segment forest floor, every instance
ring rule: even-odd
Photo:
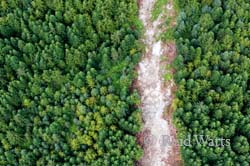
[[[159,37],[163,32],[169,30],[164,27],[164,19],[167,17],[173,17],[175,14],[172,1],[169,1],[164,8],[164,12],[162,12],[156,20],[152,20],[151,14],[156,0],[138,0],[139,8],[139,16],[144,26],[144,33],[143,42],[145,45],[145,52],[137,68],[138,76],[136,84],[138,90],[139,90],[141,98],[141,104],[143,123],[143,130],[137,135],[138,141],[144,149],[144,154],[141,160],[136,165],[149,166],[177,166],[181,165],[180,154],[176,136],[176,131],[172,122],[172,103],[175,89],[176,89],[172,76],[174,71],[170,68],[166,69],[166,66],[170,65],[176,54],[175,45],[173,41],[167,41],[163,42]],[[164,78],[165,73],[171,75],[170,79],[166,80]],[[170,25],[174,26],[175,24],[174,19],[171,19]]]

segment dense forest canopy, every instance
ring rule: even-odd
[[[233,166],[237,165],[242,166],[248,166],[250,163],[250,82],[250,25],[249,21],[250,17],[249,11],[250,5],[248,0],[204,0],[200,1],[196,0],[179,0],[180,10],[175,36],[178,50],[178,55],[175,61],[176,70],[175,79],[178,85],[178,90],[176,94],[177,109],[175,113],[175,119],[176,125],[179,131],[179,138],[184,138],[190,134],[195,143],[193,135],[206,135],[213,139],[219,138],[230,139],[230,146],[214,146],[204,145],[182,146],[182,156],[186,165],[200,165]]]
[[[136,1],[131,0],[1,0],[0,5],[0,142],[0,165],[14,165],[27,166],[31,165],[44,166],[108,165],[133,165],[135,160],[141,156],[142,151],[136,142],[135,133],[139,131],[141,122],[140,113],[136,106],[139,102],[138,94],[130,90],[131,83],[134,76],[133,68],[140,56],[140,48],[137,40],[139,36]]]

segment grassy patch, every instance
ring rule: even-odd
[[[169,41],[174,40],[173,34],[174,32],[175,31],[171,28],[167,29],[166,31],[161,34],[160,35],[160,39],[165,42]]]
[[[155,20],[156,20],[164,8],[164,4],[165,6],[168,2],[168,0],[157,0],[154,5],[152,12],[152,19]]]
[[[171,23],[173,22],[175,18],[171,17],[167,17],[165,21],[166,31],[161,34],[160,39],[164,41],[165,42],[172,40],[174,40],[173,33],[174,33],[174,29],[175,28],[171,27]]]
[[[164,42],[173,41],[174,39],[173,35],[174,31],[174,29],[175,28],[171,27],[171,22],[175,21],[174,20],[174,18],[170,17],[166,17],[165,22],[161,25],[165,30],[159,34],[159,36],[157,38],[158,40],[162,40]]]
[[[169,81],[173,78],[171,73],[165,73],[164,75],[164,79],[165,81]]]
[[[175,12],[178,13],[179,13],[180,9],[179,8],[179,2],[180,4],[179,0],[173,0],[173,4]]]

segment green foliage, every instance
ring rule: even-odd
[[[208,135],[214,138],[230,139],[230,145],[224,145],[224,147],[194,145],[189,147],[181,147],[182,155],[185,165],[250,165],[250,135],[249,96],[250,56],[249,52],[250,44],[249,39],[250,35],[249,26],[249,13],[242,11],[247,11],[250,7],[248,1],[244,0],[237,1],[231,0],[204,0],[200,1],[194,0],[177,0],[180,10],[177,27],[174,33],[178,51],[178,55],[174,63],[176,69],[175,80],[178,85],[178,89],[176,93],[176,100],[175,123],[179,131],[179,137],[183,139],[187,135],[195,136],[193,135]]]
[[[160,39],[165,42],[170,41],[174,39],[173,35],[173,31],[175,31],[171,28],[168,29],[164,32],[160,34]]]
[[[91,165],[95,166],[104,165],[131,165],[142,156],[142,150],[136,142],[135,134],[140,130],[141,121],[140,112],[136,107],[139,103],[139,98],[137,92],[131,92],[130,88],[134,75],[134,67],[140,56],[141,49],[138,43],[141,25],[137,18],[137,7],[135,1],[91,0],[1,0],[0,5],[0,142],[0,165],[14,165],[27,166],[31,165],[46,166],[57,166]]]
[[[172,74],[170,73],[165,73],[164,76],[164,80],[166,81],[170,81],[172,78]]]
[[[168,0],[156,0],[156,1],[152,10],[151,16],[152,14],[152,19],[155,20],[159,17],[160,13],[162,13],[162,9],[163,11],[165,6],[168,2]]]

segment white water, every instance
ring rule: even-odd
[[[156,0],[142,0],[142,2],[139,13],[141,19],[145,27],[144,42],[146,46],[146,51],[144,56],[142,60],[139,64],[138,74],[138,78],[139,88],[141,93],[142,107],[141,105],[143,121],[144,121],[143,131],[149,131],[150,133],[146,139],[151,139],[150,143],[144,140],[144,149],[145,153],[141,160],[139,161],[140,165],[147,166],[163,166],[167,164],[163,161],[168,157],[168,153],[171,151],[171,147],[161,144],[164,142],[163,138],[170,137],[170,127],[167,121],[163,119],[163,113],[166,106],[170,104],[171,85],[165,89],[163,88],[163,84],[160,72],[160,62],[161,56],[163,52],[163,46],[162,42],[156,40],[156,36],[158,36],[161,31],[158,26],[161,22],[159,17],[156,21],[152,22],[151,19],[151,11]]]

